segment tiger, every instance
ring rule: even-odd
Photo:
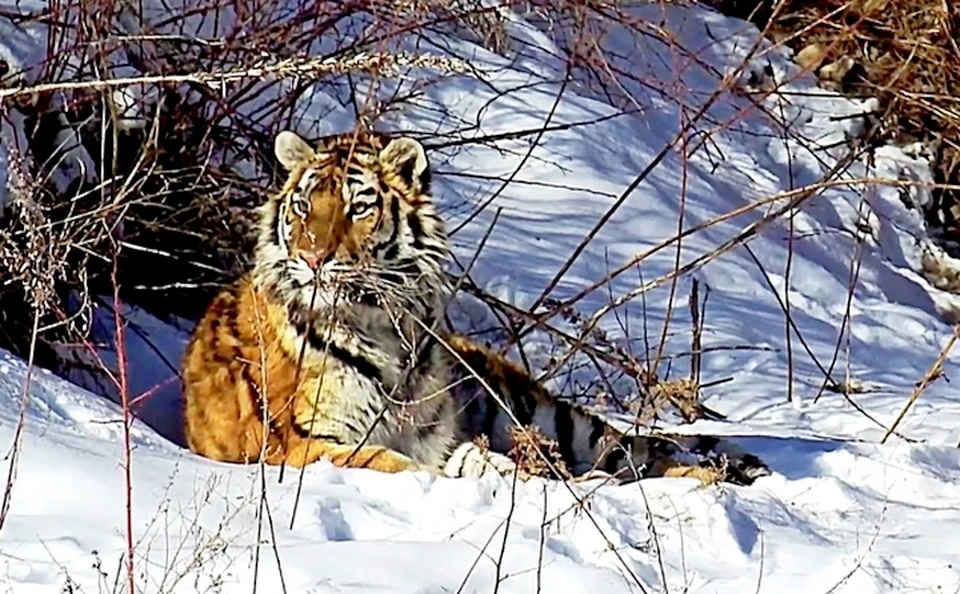
[[[190,452],[220,462],[304,467],[325,458],[338,467],[373,469],[382,472],[423,471],[446,477],[481,477],[490,472],[527,478],[535,474],[517,455],[518,440],[530,437],[548,477],[579,480],[599,476],[618,483],[658,476],[709,477],[747,486],[771,471],[758,457],[719,437],[622,433],[589,409],[553,394],[511,358],[443,326],[445,310],[454,298],[452,275],[446,270],[452,246],[431,194],[431,170],[424,146],[416,139],[360,129],[320,138],[312,145],[296,132],[285,130],[274,136],[274,157],[287,176],[282,188],[257,208],[258,227],[252,267],[214,297],[195,327],[182,360],[184,434]]]

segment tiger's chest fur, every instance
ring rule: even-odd
[[[263,448],[289,450],[301,440],[320,439],[339,444],[363,444],[393,449],[428,467],[440,468],[459,439],[456,405],[449,389],[452,361],[436,340],[416,322],[393,319],[386,311],[366,307],[350,312],[349,326],[311,322],[309,312],[296,311],[282,305],[248,275],[214,300],[194,334],[184,366],[184,378],[195,394],[218,392],[237,395],[211,412],[208,406],[189,408],[199,400],[187,400],[188,437],[192,449],[214,452],[217,459],[244,463],[262,458]],[[210,431],[218,423],[234,426],[235,431]],[[201,443],[205,436],[212,442]]]

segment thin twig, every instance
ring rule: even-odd
[[[0,506],[0,531],[3,528],[10,508],[22,445],[22,439],[25,426],[27,409],[31,398],[31,382],[33,373],[39,322],[39,312],[35,309],[33,319],[33,327],[27,364],[27,370],[21,394],[21,401],[17,424],[14,431],[13,443],[5,459],[9,460],[2,502]]]
[[[947,357],[960,336],[960,325],[955,325],[953,334],[946,344],[941,350],[939,355],[918,384],[913,391],[906,404],[893,423],[884,435],[880,442],[882,445],[886,442],[890,435],[894,432],[913,405],[930,383],[942,376],[942,366]]]
[[[125,330],[121,313],[120,287],[117,274],[120,249],[119,245],[114,252],[112,278],[113,287],[115,346],[117,357],[118,389],[121,402],[123,418],[124,476],[125,483],[126,559],[128,594],[135,594],[135,579],[133,521],[132,450],[131,435],[131,427],[133,420],[130,403],[125,335]]]

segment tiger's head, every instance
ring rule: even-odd
[[[323,138],[315,148],[295,133],[286,130],[276,135],[274,151],[280,165],[290,173],[281,192],[261,206],[259,236],[256,251],[254,277],[287,305],[318,310],[359,306],[414,308],[421,316],[437,306],[447,287],[443,266],[449,252],[446,231],[429,195],[430,169],[423,145],[408,137],[389,138],[366,130]]]

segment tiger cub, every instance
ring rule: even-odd
[[[515,363],[463,337],[437,328],[453,290],[443,269],[450,251],[447,236],[430,194],[430,170],[423,146],[413,139],[359,130],[353,133],[323,138],[315,148],[293,132],[283,131],[275,139],[275,156],[289,175],[281,191],[259,208],[259,230],[253,269],[214,299],[196,328],[183,359],[185,435],[191,451],[221,462],[305,465],[326,457],[336,466],[369,468],[387,472],[424,470],[453,477],[520,471],[510,453],[518,427],[535,426],[540,435],[556,442],[541,455],[554,477],[581,476],[591,472],[623,479],[665,475],[699,475],[707,468],[729,482],[747,484],[770,471],[761,460],[716,437],[624,436],[587,411],[552,396]],[[697,450],[714,458],[683,463],[679,455]]]

